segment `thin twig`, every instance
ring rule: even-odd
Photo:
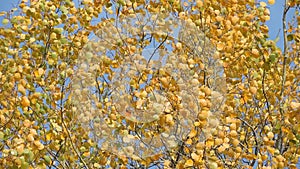
[[[283,117],[283,113],[284,93],[285,87],[284,87],[286,79],[286,72],[287,52],[288,48],[287,43],[287,37],[286,20],[286,15],[288,11],[290,8],[291,7],[286,5],[288,5],[286,0],[285,1],[284,10],[282,19],[283,25],[282,24],[283,28],[284,45],[283,54],[283,64],[282,81],[280,97],[281,98],[280,103],[280,112]]]
[[[147,62],[147,65],[146,67],[147,69],[152,58],[156,52],[164,43],[167,39],[168,37],[168,33],[165,38],[155,49],[151,55]]]
[[[287,58],[287,52],[288,48],[287,43],[287,37],[286,20],[286,15],[290,8],[290,7],[288,4],[287,0],[285,0],[283,16],[282,17],[282,21],[283,33],[284,41],[283,58],[283,63],[282,80],[280,96],[280,105],[279,109],[281,116],[281,121],[284,121],[284,112],[283,108],[284,100],[284,96],[286,77]],[[282,132],[280,129],[280,132],[278,136],[278,141],[277,139],[275,145],[281,152],[282,144]]]
[[[254,136],[256,147],[255,148],[255,152],[254,152],[257,157],[258,153],[258,149],[259,147],[258,146],[258,142],[256,133],[253,127],[246,121],[239,117],[235,117],[240,120],[249,127],[250,127],[250,128],[252,131]],[[253,160],[251,164],[251,166],[254,166],[256,162],[256,160]]]
[[[60,105],[60,112],[62,124],[65,129],[66,129],[68,137],[69,137],[71,145],[73,149],[79,158],[80,160],[83,164],[86,169],[90,169],[89,168],[81,156],[74,144],[72,140],[71,134],[64,121],[63,114],[63,96],[64,98],[65,83],[66,81],[65,78],[61,88],[61,92]]]

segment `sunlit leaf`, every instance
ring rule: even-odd
[[[194,163],[192,159],[189,159],[185,162],[184,167],[188,168],[186,167],[192,167]]]
[[[275,0],[268,0],[268,3],[271,5],[275,4]]]
[[[9,22],[9,20],[7,19],[3,19],[2,22],[3,25],[7,25]]]

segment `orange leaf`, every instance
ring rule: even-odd
[[[232,24],[234,25],[239,21],[239,17],[237,16],[233,16],[231,19]]]
[[[222,43],[218,43],[217,46],[217,50],[219,50],[219,51],[224,49],[225,45]]]
[[[268,3],[271,5],[275,4],[275,0],[268,0]]]
[[[25,96],[23,96],[21,100],[21,104],[23,107],[27,107],[31,104],[30,103],[29,99]]]
[[[185,162],[184,166],[185,168],[188,167],[192,167],[194,164],[193,160],[189,159]]]

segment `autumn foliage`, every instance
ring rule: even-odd
[[[295,168],[299,160],[300,132],[300,67],[299,0],[286,0],[282,14],[283,48],[276,46],[276,40],[270,40],[266,23],[270,18],[269,5],[275,4],[274,0],[269,0],[268,3],[251,0],[189,0],[185,1],[173,0],[150,1],[128,0],[111,1],[107,0],[84,0],[80,1],[64,0],[43,0],[33,1],[23,0],[10,10],[1,12],[0,43],[0,166],[7,168],[199,168]],[[286,19],[288,13],[294,17],[290,20]]]

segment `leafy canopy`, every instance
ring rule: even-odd
[[[274,5],[275,0],[257,2],[253,0],[204,0],[188,1],[168,0],[155,1],[125,0],[112,1],[92,0],[73,1],[69,0],[22,0],[15,8],[0,13],[2,22],[0,31],[0,165],[9,168],[147,168],[153,167],[162,168],[295,168],[299,157],[300,134],[299,53],[299,2],[295,0],[285,0],[282,18],[283,22],[282,28],[284,45],[283,49],[278,48],[275,41],[268,39],[269,28],[264,23],[270,19],[269,5]],[[295,8],[292,20],[285,20],[291,8]]]

